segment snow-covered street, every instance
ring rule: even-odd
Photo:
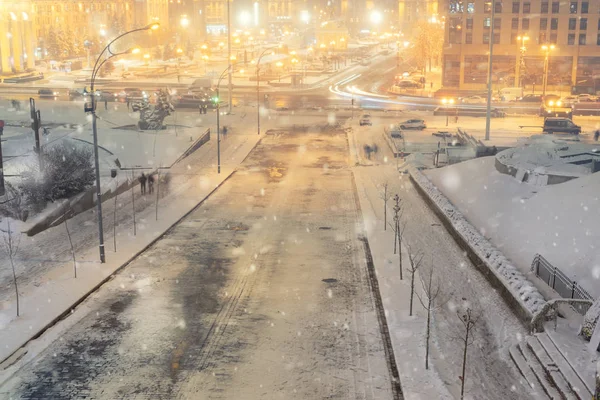
[[[276,133],[266,136],[241,167],[217,192],[75,311],[69,319],[79,321],[1,388],[2,397],[30,398],[187,398],[302,399],[315,398],[362,399],[393,398],[391,381],[369,284],[363,250],[356,233],[357,211],[344,133]],[[61,323],[52,330],[61,330]]]

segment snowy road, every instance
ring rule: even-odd
[[[388,180],[392,193],[398,193],[402,201],[404,218],[406,225],[404,236],[406,244],[410,244],[414,251],[422,251],[425,263],[434,265],[435,273],[440,280],[443,293],[441,297],[446,304],[433,314],[433,363],[441,378],[454,396],[459,397],[462,359],[462,349],[460,339],[462,324],[456,313],[466,302],[479,316],[474,343],[469,349],[466,390],[466,399],[525,399],[536,398],[519,382],[523,379],[508,356],[508,347],[525,338],[527,331],[500,296],[471,262],[449,234],[444,229],[438,219],[421,198],[407,176],[397,174],[394,167],[396,163],[381,135],[382,126],[364,127],[355,126],[354,139],[357,148],[362,149],[364,144],[377,144],[379,151],[368,160],[362,153],[358,153],[359,166],[354,169],[358,188],[363,191],[375,209],[382,209],[377,187]],[[389,323],[393,327],[396,321],[390,316]],[[390,219],[392,205],[390,200],[388,215]]]
[[[72,317],[80,320],[0,389],[0,397],[69,399],[73,398],[182,399],[321,399],[392,399],[391,381],[366,273],[365,257],[357,235],[358,213],[348,158],[347,137],[340,133],[287,133],[267,135],[240,168],[214,195],[89,299]]]

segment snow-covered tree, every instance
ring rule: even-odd
[[[42,155],[43,170],[40,171],[38,163],[32,163],[29,169],[21,173],[23,178],[20,189],[30,207],[34,210],[41,210],[48,201],[53,202],[58,199],[67,198],[80,193],[92,185],[95,176],[92,160],[92,149],[85,147],[64,142],[57,145],[45,148]]]
[[[52,28],[50,28],[46,42],[46,48],[48,52],[48,55],[52,58],[58,59],[62,58],[62,54],[63,54],[58,38],[56,31]]]

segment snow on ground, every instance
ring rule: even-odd
[[[572,164],[575,161],[589,160],[593,158],[600,158],[600,154],[593,156],[598,150],[597,144],[592,145],[580,143],[572,141],[556,140],[554,135],[538,135],[532,137],[524,146],[520,146],[500,152],[496,157],[498,161],[505,165],[524,170],[531,171],[538,174],[544,174],[563,175],[577,177],[587,175],[591,173],[589,166],[579,165]]]
[[[543,255],[547,260],[577,282],[594,297],[600,296],[600,255],[598,251],[600,216],[598,212],[600,191],[600,174],[593,174],[556,185],[537,187],[519,182],[511,176],[502,174],[495,170],[493,157],[486,157],[426,172],[429,178],[483,235],[490,239],[523,273],[527,273],[536,253]]]

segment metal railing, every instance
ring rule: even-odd
[[[531,270],[551,288],[564,298],[589,300],[594,301],[593,297],[575,281],[572,280],[564,274],[561,270],[554,266],[540,254],[536,254],[531,265]],[[582,304],[572,304],[573,308],[583,315],[588,311],[590,305]]]

